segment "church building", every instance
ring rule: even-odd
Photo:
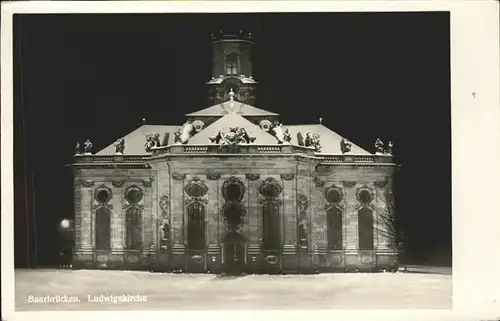
[[[188,113],[182,126],[145,124],[96,153],[92,152],[92,144],[88,139],[82,146],[78,143],[73,161],[75,211],[73,268],[149,270],[194,273],[315,273],[339,271],[376,271],[394,269],[398,264],[397,247],[392,236],[390,223],[394,214],[392,195],[393,177],[397,168],[392,155],[392,144],[376,140],[372,154],[321,124],[282,124],[279,114],[256,107],[258,80],[253,78],[251,54],[254,43],[251,33],[213,35],[213,72],[207,84],[209,107]]]

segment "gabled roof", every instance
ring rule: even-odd
[[[209,138],[221,130],[225,133],[229,132],[229,127],[237,127],[245,129],[247,133],[256,137],[255,144],[269,145],[273,145],[278,143],[276,138],[259,127],[235,112],[230,112],[207,127],[192,137],[188,142],[188,144],[201,144],[203,145],[211,143]]]
[[[160,140],[163,140],[165,133],[169,133],[169,144],[172,144],[174,140],[174,133],[180,126],[164,125],[143,125],[125,136],[124,135],[125,143],[124,155],[146,155],[145,148],[146,139],[146,135],[154,133],[160,133]],[[96,153],[96,155],[115,155],[115,147],[113,143]]]
[[[212,106],[186,115],[187,117],[196,116],[222,116],[229,113],[233,111],[238,114],[245,116],[278,116],[278,114],[267,111],[259,108],[236,101],[228,101],[223,103]]]
[[[340,143],[343,137],[321,124],[311,124],[309,125],[285,125],[285,128],[288,128],[291,134],[291,144],[298,145],[297,133],[301,132],[304,134],[308,132],[316,133],[320,135],[321,153],[328,154],[341,154]],[[351,142],[351,154],[368,155],[372,154]]]

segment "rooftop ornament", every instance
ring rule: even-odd
[[[385,152],[385,154],[389,155],[393,155],[393,148],[394,146],[392,141],[389,141],[388,143],[388,147]]]
[[[183,126],[178,129],[174,134],[175,135],[174,142],[177,144],[185,144],[192,136],[193,131],[195,131],[195,129],[191,121],[189,120],[185,122]]]
[[[92,141],[91,143],[90,139],[87,139],[84,144],[84,154],[87,155],[92,155]]]
[[[160,138],[160,134],[158,133],[153,133],[146,136],[145,151],[147,153],[151,153],[152,149],[161,146]]]
[[[381,139],[377,138],[375,142],[375,154],[377,155],[381,155],[385,154],[384,147],[384,145]]]
[[[341,143],[340,141],[340,146],[342,154],[345,154],[351,151],[352,144],[351,143],[348,139],[342,138]]]
[[[125,147],[125,142],[124,138],[119,138],[114,142],[115,150],[115,154],[118,155],[123,155]]]
[[[305,138],[303,133],[299,132],[298,134],[297,132],[297,138],[299,146],[311,147],[314,148],[315,152],[321,152],[320,136],[319,134],[310,132],[306,133]]]
[[[81,155],[81,150],[80,143],[78,142],[76,143],[75,152],[75,156],[77,155]]]

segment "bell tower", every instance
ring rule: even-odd
[[[234,100],[253,106],[256,102],[256,92],[257,82],[253,79],[252,70],[252,62],[251,55],[254,44],[251,32],[245,32],[241,30],[238,32],[225,32],[221,30],[219,33],[212,33],[212,77],[208,84],[208,101],[209,105],[215,105],[227,101],[231,90],[234,94]]]

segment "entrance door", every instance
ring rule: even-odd
[[[227,233],[223,247],[223,271],[228,274],[235,275],[239,275],[245,272],[246,258],[246,246],[244,237],[238,232],[232,232]]]

